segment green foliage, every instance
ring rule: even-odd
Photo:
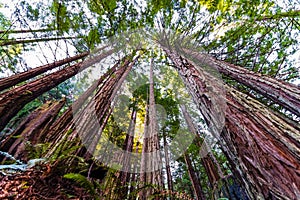
[[[80,174],[74,173],[68,173],[63,176],[64,178],[72,180],[79,184],[79,185],[87,190],[90,194],[94,196],[95,199],[99,199],[100,198],[96,196],[96,191],[93,183],[89,180],[88,179],[88,178]]]
[[[5,30],[9,29],[9,28],[11,25],[10,19],[9,21],[1,12],[0,14],[0,30]],[[2,34],[1,39],[3,36]],[[2,7],[1,5],[0,8]]]
[[[68,32],[71,26],[71,22],[67,8],[66,4],[58,0],[54,0],[50,9],[54,16],[56,16],[56,24],[55,28],[61,32],[61,34],[64,32]]]
[[[47,151],[50,145],[49,143],[42,143],[36,144],[34,145],[29,142],[31,141],[27,141],[25,144],[25,149],[29,159],[37,159],[42,157]]]

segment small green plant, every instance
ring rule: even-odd
[[[80,174],[76,173],[68,173],[63,176],[64,178],[72,180],[79,184],[79,185],[87,190],[89,194],[91,194],[94,198],[98,200],[100,198],[96,196],[96,190],[94,184],[86,177]]]
[[[36,144],[34,145],[29,142],[31,141],[27,141],[25,144],[26,153],[27,151],[28,153],[28,158],[31,159],[41,158],[43,154],[47,151],[50,145],[49,143],[42,143]]]

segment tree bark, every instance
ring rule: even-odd
[[[151,182],[159,187],[162,186],[161,169],[161,167],[160,169],[162,163],[161,159],[159,142],[158,131],[158,126],[156,116],[155,94],[154,93],[154,84],[153,63],[153,58],[150,65],[150,70],[149,101],[149,139],[150,145],[149,143],[150,151],[148,152],[156,152],[155,155],[157,156],[155,162],[152,158],[153,163],[151,164],[152,172],[151,171],[152,180]]]
[[[214,188],[220,178],[223,177],[223,174],[221,170],[219,169],[218,171],[218,163],[215,163],[213,160],[214,155],[212,154],[210,150],[207,146],[204,138],[203,143],[200,143],[199,138],[200,140],[200,135],[196,128],[195,127],[191,117],[188,113],[185,106],[184,105],[180,105],[181,109],[190,132],[192,132],[195,136],[198,142],[197,141],[197,145],[201,148],[200,151],[201,160],[203,167],[204,167],[208,177],[211,187]],[[202,155],[201,152],[205,151],[204,152],[206,153]]]
[[[83,58],[89,54],[89,52],[85,52],[75,56],[67,58],[48,64],[29,70],[28,71],[13,75],[9,77],[0,79],[0,91],[6,89],[24,81],[34,77],[43,73],[49,70],[53,69],[57,67],[77,60]]]
[[[124,155],[122,155],[121,160],[122,158],[121,164],[122,162],[122,169],[119,173],[119,180],[122,186],[122,187],[118,189],[117,193],[118,199],[127,199],[127,195],[130,188],[129,184],[130,180],[130,174],[134,174],[129,172],[135,167],[131,164],[131,160],[130,153],[131,153],[133,149],[134,137],[134,133],[136,121],[137,110],[134,107],[131,114],[131,119],[123,146],[123,150],[125,151]]]
[[[55,31],[55,29],[32,29],[32,30],[30,29],[28,30],[0,30],[0,34],[4,34],[19,33],[29,33],[44,32]]]
[[[213,67],[223,74],[245,85],[280,105],[294,114],[300,117],[300,87],[293,84],[264,75],[248,70],[245,68],[228,63],[223,61],[219,61],[208,55],[194,52],[186,49],[182,49],[186,58],[192,58],[195,63],[200,64],[204,64],[210,67]]]
[[[118,62],[104,74],[100,77],[100,79],[96,81],[81,95],[79,97],[68,109],[68,110],[64,112],[62,116],[58,118],[50,128],[48,135],[46,138],[45,142],[50,142],[54,144],[52,145],[56,145],[61,139],[61,137],[63,137],[65,132],[67,132],[70,128],[74,129],[75,128],[71,126],[73,118],[73,115],[79,111],[82,106],[98,87],[102,85],[105,81],[106,80],[114,74],[116,70],[120,63],[121,62]]]
[[[149,152],[149,137],[148,128],[149,112],[149,107],[150,106],[146,105],[146,109],[144,121],[144,134],[142,148],[141,164],[140,171],[140,188],[143,188],[139,193],[139,198],[142,200],[146,200],[147,198],[147,194],[145,189],[144,188],[146,186],[148,173],[149,173],[147,168],[149,164],[147,163],[149,162],[147,158],[150,156],[147,157],[147,153]]]
[[[132,56],[129,58],[127,58],[120,68],[114,73],[110,80],[106,82],[106,83],[103,87],[99,89],[95,95],[94,102],[90,101],[91,105],[88,107],[95,109],[95,113],[91,112],[91,110],[87,109],[87,117],[85,120],[81,120],[82,126],[81,124],[77,124],[81,129],[77,131],[80,132],[84,138],[84,142],[90,146],[88,148],[90,152],[94,152],[97,144],[101,136],[102,131],[98,131],[97,134],[93,135],[89,134],[89,130],[93,129],[88,127],[89,123],[93,128],[95,124],[92,124],[94,122],[94,116],[92,115],[96,114],[98,122],[101,124],[105,118],[106,114],[109,110],[118,90],[119,90],[121,86],[128,74],[131,70],[137,60],[138,60],[139,56],[138,56],[132,61]],[[90,119],[88,123],[86,123],[86,119]],[[117,155],[113,158],[117,159]]]
[[[55,38],[45,38],[29,39],[24,39],[16,40],[12,39],[4,40],[0,40],[0,46],[6,46],[20,44],[26,44],[40,42],[45,42],[52,41],[65,40],[74,39],[78,39],[78,37],[57,37]]]
[[[145,128],[144,132],[143,147],[142,157],[141,170],[140,180],[142,183],[142,188],[146,184],[152,184],[158,187],[162,186],[161,169],[161,164],[162,164],[160,152],[158,133],[158,129],[157,124],[156,117],[155,98],[154,93],[153,70],[153,59],[150,65],[150,75],[149,82],[150,80],[149,89],[149,105],[147,106],[144,126]],[[140,193],[140,198],[144,200],[150,197],[154,192],[153,188],[148,188],[145,192],[144,188]]]
[[[226,94],[227,108],[225,112],[226,119],[224,128],[221,134],[221,138],[220,142],[225,142],[222,146],[225,153],[236,175],[241,179],[247,190],[251,198],[264,198],[295,199],[299,198],[300,190],[300,176],[299,178],[300,162],[300,138],[299,133],[300,129],[299,125],[292,124],[277,116],[264,105],[242,93],[225,86]],[[215,120],[214,116],[212,116],[214,104],[208,99],[212,98],[206,90],[208,84],[213,78],[200,68],[196,68],[183,58],[170,51],[165,51],[174,63],[181,76],[185,81],[186,85],[204,116],[208,116],[207,120]],[[205,104],[208,109],[202,109],[201,104]]]
[[[50,126],[56,118],[60,110],[63,106],[66,100],[61,100],[63,101],[52,103],[54,102],[49,102],[40,107],[27,117],[11,135],[2,142],[0,147],[2,151],[6,151],[15,157],[15,158],[27,161],[28,159],[25,149],[26,142],[30,142],[30,145],[34,145],[42,142],[42,141]]]
[[[52,127],[54,134],[59,136],[54,140],[64,142],[66,137],[69,142],[79,137],[81,140],[81,144],[85,145],[76,152],[76,155],[84,156],[88,160],[93,154],[102,132],[112,111],[111,106],[111,102],[119,88],[117,86],[121,84],[124,80],[122,79],[128,74],[137,58],[133,62],[129,63],[131,58],[125,58],[121,60],[123,61],[116,64],[94,84],[78,99],[66,115],[59,119],[58,123]],[[86,100],[98,85],[100,87],[94,97],[84,106]],[[50,156],[57,149],[61,142],[57,142],[47,155]],[[95,121],[94,115],[96,115],[97,121]],[[72,134],[68,135],[69,131]]]
[[[190,179],[192,183],[194,193],[197,200],[204,200],[206,199],[204,194],[200,183],[197,177],[194,169],[191,162],[191,159],[190,159],[188,154],[186,152],[184,155],[185,162],[187,166]]]
[[[98,55],[91,59],[87,61],[81,62],[45,76],[37,80],[31,82],[19,87],[10,90],[0,95],[0,131],[3,130],[6,125],[14,115],[24,107],[28,103],[44,93],[44,92],[48,91],[86,68],[98,62],[104,58],[112,54],[115,50],[109,50],[102,54]]]
[[[167,142],[165,130],[163,128],[163,135],[164,149],[165,159],[166,167],[167,179],[168,189],[171,193],[172,192],[174,191],[173,186],[172,174],[171,173],[170,164],[169,153],[168,144]]]
[[[120,177],[121,182],[124,186],[126,183],[126,182],[128,183],[130,173],[128,172],[132,167],[129,153],[131,153],[133,149],[134,137],[135,126],[136,122],[136,118],[137,112],[135,108],[133,108],[131,116],[130,124],[129,125],[128,132],[126,135],[125,142],[124,140],[123,150],[125,150],[125,154],[123,160],[123,171],[120,172],[121,176]],[[127,195],[127,190],[126,193]]]
[[[137,160],[135,160],[133,164],[133,173],[131,175],[130,182],[130,186],[129,193],[132,194],[132,193],[137,187],[137,181],[139,177],[138,178],[139,173],[137,165],[138,165]],[[138,154],[139,150],[140,143],[138,142],[137,142],[135,150],[135,153]],[[132,196],[127,199],[131,200],[136,199],[136,198]]]

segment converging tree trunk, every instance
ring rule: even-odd
[[[28,71],[13,75],[9,77],[0,79],[0,91],[6,89],[24,81],[34,77],[43,73],[50,70],[62,65],[75,61],[79,59],[83,58],[89,54],[89,52],[85,52],[75,56],[67,58],[48,64],[35,68],[28,70]]]
[[[167,179],[168,188],[169,192],[173,193],[172,192],[174,191],[173,187],[173,183],[171,171],[170,164],[169,151],[168,144],[166,136],[166,131],[165,129],[161,130],[163,131],[163,136],[164,150],[165,160]]]
[[[206,172],[210,185],[211,189],[215,192],[213,194],[215,199],[217,199],[221,197],[220,195],[220,191],[218,191],[218,186],[220,182],[221,180],[224,186],[220,189],[223,189],[228,197],[230,197],[228,185],[227,181],[224,176],[223,172],[220,165],[217,160],[213,153],[212,154],[210,147],[207,145],[210,143],[206,142],[206,137],[203,138],[199,132],[195,127],[195,126],[191,117],[187,111],[185,105],[180,105],[181,109],[190,132],[192,132],[195,136],[196,140],[196,144],[200,149],[200,155],[201,163],[203,166]]]
[[[200,135],[196,128],[195,127],[191,117],[187,111],[185,105],[180,105],[181,109],[190,132],[192,132],[195,136],[197,141],[197,145],[201,148],[200,151],[201,161],[203,166],[204,167],[210,183],[212,188],[214,188],[221,177],[223,177],[223,173],[218,165],[218,163],[214,163],[214,161],[212,157],[214,156],[210,150],[206,145],[205,139],[201,139],[204,141],[201,144],[200,139]],[[201,153],[202,151],[203,153],[202,155]]]
[[[129,182],[129,178],[130,174],[129,171],[131,171],[132,165],[131,167],[130,155],[130,151],[131,153],[133,149],[134,139],[134,134],[136,122],[136,118],[137,112],[135,108],[133,108],[131,116],[131,118],[129,126],[124,143],[123,148],[123,149],[125,152],[122,163],[123,163],[122,171],[120,173],[120,180],[123,185]],[[127,191],[126,192],[127,194]]]
[[[28,161],[28,156],[25,149],[26,145],[34,146],[35,145],[42,142],[49,128],[56,118],[60,110],[63,106],[66,100],[63,100],[59,102],[49,102],[45,104],[41,107],[36,110],[27,117],[27,119],[22,122],[16,130],[1,143],[0,147],[1,151],[5,151],[12,155],[16,158],[21,160]]]
[[[134,64],[138,57],[133,61],[130,60],[133,59],[129,56],[116,64],[85,92],[74,104],[68,111],[69,113],[61,117],[57,123],[52,128],[54,132],[58,136],[54,141],[58,141],[50,152],[55,151],[61,143],[67,141],[61,138],[69,138],[66,140],[73,140],[79,137],[84,146],[78,150],[76,154],[80,154],[88,159],[92,155],[101,136],[102,131],[104,128],[111,113],[111,103],[113,100],[119,87],[116,87],[122,83]],[[84,103],[90,96],[97,87],[98,85],[99,88],[95,95],[86,105]],[[52,152],[46,155],[51,156]]]
[[[149,107],[150,106],[146,105],[146,110],[144,120],[144,131],[142,147],[142,153],[140,169],[140,186],[141,190],[139,193],[139,198],[142,200],[146,200],[147,195],[145,187],[146,188],[147,186],[147,178],[149,173],[147,168],[149,164],[148,165],[149,161],[148,160],[149,156],[147,156],[147,155],[149,151],[149,136],[148,129],[149,111]]]
[[[149,99],[149,133],[150,139],[149,137],[150,147],[150,152],[155,152],[156,157],[152,161],[151,167],[153,171],[152,172],[152,183],[158,186],[158,187],[162,185],[161,168],[161,163],[162,165],[161,159],[159,141],[158,132],[158,128],[156,110],[155,100],[154,87],[154,75],[153,70],[154,64],[152,58],[150,65],[150,78]]]
[[[60,116],[50,128],[49,132],[45,140],[45,142],[49,142],[53,145],[56,146],[61,142],[64,140],[62,138],[66,136],[66,132],[71,129],[74,130],[73,115],[78,112],[80,111],[87,100],[96,90],[99,86],[103,86],[101,85],[114,74],[120,64],[120,62],[118,62],[104,74],[100,77],[100,79],[96,81],[81,95],[79,97],[63,114],[64,115]],[[50,148],[52,152],[54,149]]]
[[[157,188],[162,187],[161,166],[162,162],[161,161],[160,148],[159,144],[158,131],[156,117],[155,98],[154,93],[153,70],[153,58],[150,65],[149,102],[145,118],[145,127],[143,143],[143,148],[141,168],[141,174],[140,179],[144,187],[147,184],[153,184]],[[150,186],[146,191],[142,190],[140,194],[140,199],[146,199],[153,195],[154,191]]]
[[[131,153],[133,149],[134,139],[134,132],[136,123],[136,119],[137,111],[133,106],[132,110],[130,122],[127,132],[125,140],[123,146],[124,153],[121,157],[122,161],[121,160],[122,167],[121,171],[119,173],[119,181],[121,184],[121,189],[120,186],[117,192],[118,199],[127,199],[127,195],[130,188],[129,181],[130,183],[130,175],[134,173],[132,171],[134,167],[132,164],[131,157],[130,153]]]
[[[115,50],[113,49],[96,56],[88,61],[81,62],[65,68],[56,72],[52,73],[34,81],[28,83],[19,87],[12,89],[0,95],[0,131],[3,130],[6,125],[14,115],[24,107],[28,103],[44,93],[44,92],[48,91],[61,83],[75,75],[86,68],[100,61],[106,57],[112,54]]]
[[[300,163],[299,125],[289,123],[282,118],[275,115],[272,111],[262,104],[246,95],[239,92],[229,87],[225,87],[226,93],[227,108],[225,112],[226,119],[224,128],[221,134],[221,138],[220,142],[226,142],[222,144],[223,150],[229,161],[235,174],[241,179],[247,190],[251,198],[267,198],[297,199],[300,192],[299,161]],[[207,123],[213,123],[217,124],[213,115],[214,111],[213,107],[217,105],[212,104],[210,93],[207,91],[207,87],[215,87],[211,81],[216,79],[200,67],[196,68],[185,59],[166,48],[164,50],[174,63],[176,68],[179,72],[200,110],[206,118]],[[205,110],[201,104],[207,105]]]
[[[182,50],[186,58],[191,58],[196,64],[205,65],[209,67],[213,67],[223,74],[245,85],[280,105],[294,114],[300,117],[300,87],[293,84],[264,75],[246,69],[223,61],[219,61],[208,55],[195,52],[185,49]]]
[[[78,39],[78,37],[57,37],[53,38],[45,38],[29,39],[24,39],[16,40],[14,39],[0,40],[0,46],[4,46],[20,44],[27,44],[39,42],[45,42],[52,41],[65,40],[74,39]]]
[[[107,81],[96,93],[93,101],[90,101],[90,105],[87,107],[85,115],[80,121],[77,125],[81,129],[77,131],[80,133],[84,143],[88,146],[88,150],[92,153],[95,151],[97,143],[98,143],[101,136],[102,131],[105,125],[101,123],[105,120],[107,114],[112,108],[112,104],[116,96],[116,95],[127,76],[138,59],[139,57],[138,55],[133,61],[134,54],[127,57],[120,68],[114,73],[110,80]],[[100,126],[100,131],[96,129],[96,133],[93,134],[89,131],[99,128],[97,122]],[[117,156],[113,159],[119,159]],[[97,119],[94,118],[97,116]],[[112,156],[107,154],[107,155]]]
[[[196,175],[195,171],[192,165],[191,159],[190,159],[188,154],[186,152],[184,155],[184,159],[187,166],[188,172],[193,188],[195,196],[197,200],[204,200],[206,199],[204,193],[198,178]]]

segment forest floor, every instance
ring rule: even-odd
[[[85,188],[81,187],[73,181],[66,179],[52,171],[49,165],[41,165],[27,170],[23,172],[16,173],[8,176],[4,175],[0,175],[0,199],[23,199],[38,200],[42,199],[49,200],[55,200],[74,199],[86,200],[93,199],[91,195],[86,192]]]

